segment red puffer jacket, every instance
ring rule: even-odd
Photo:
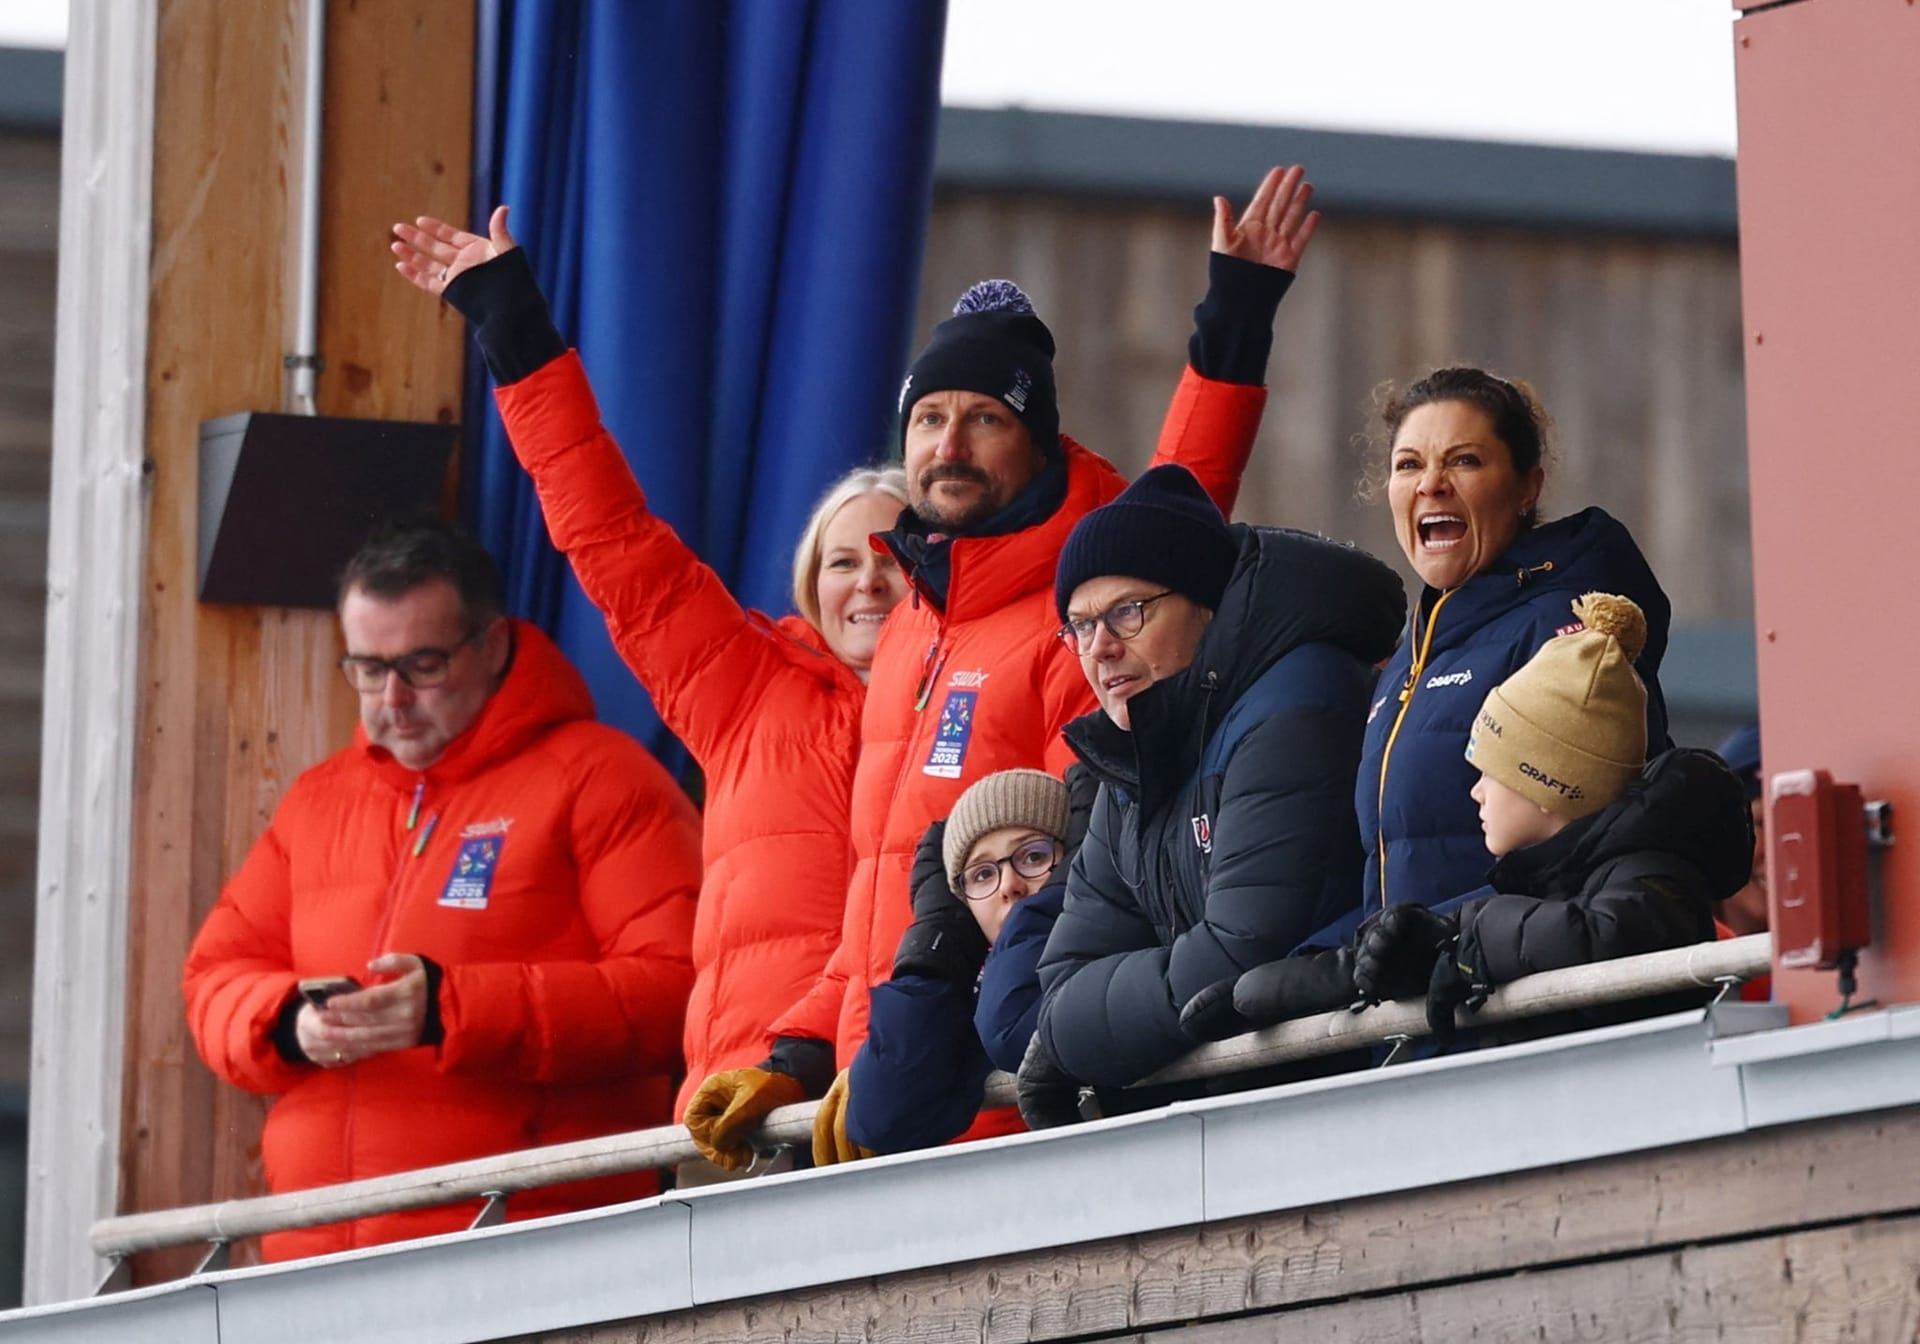
[[[964,788],[989,773],[1016,767],[1042,768],[1059,775],[1074,758],[1061,736],[1063,725],[1097,705],[1077,660],[1056,637],[1053,576],[1061,548],[1080,517],[1119,494],[1126,482],[1107,461],[1062,435],[1068,466],[1066,500],[1044,523],[1007,535],[957,538],[952,542],[945,612],[918,595],[896,609],[884,628],[870,674],[853,804],[854,871],[840,942],[818,983],[773,1024],[772,1034],[835,1041],[838,1067],[847,1068],[867,1034],[870,987],[889,978],[897,943],[911,919],[909,872],[916,844],[931,821],[946,816]],[[1153,465],[1175,461],[1192,469],[1223,512],[1230,514],[1266,399],[1264,387],[1210,381],[1189,367],[1170,407]]]
[[[516,652],[508,674],[475,723],[425,773],[408,770],[357,730],[355,744],[298,777],[194,940],[183,976],[189,1024],[202,1057],[218,1076],[255,1093],[280,1093],[267,1119],[262,1144],[269,1188],[278,1193],[665,1123],[691,969],[688,954],[698,879],[698,817],[673,780],[635,741],[591,721],[592,701],[580,676],[537,628],[515,621]],[[336,1070],[286,1061],[272,1041],[276,1022],[302,976],[353,974],[386,951],[420,954],[441,966],[442,1044],[377,1055]],[[266,1258],[283,1259],[456,1230],[472,1220],[475,1204],[267,1236]],[[651,1172],[516,1194],[509,1215],[521,1219],[649,1195],[657,1186]]]
[[[678,1116],[694,1088],[712,1072],[758,1062],[765,1054],[766,1024],[814,983],[838,939],[851,864],[847,827],[865,686],[803,619],[791,616],[778,621],[742,609],[714,573],[649,508],[623,453],[604,427],[578,355],[571,352],[496,393],[515,452],[533,479],[554,544],[568,556],[585,592],[605,617],[613,642],[658,709],[705,770],[704,874],[693,942],[695,980],[684,1033],[688,1077],[674,1108]]]

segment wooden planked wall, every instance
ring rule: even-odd
[[[1241,520],[1316,529],[1401,563],[1386,511],[1354,498],[1374,386],[1448,362],[1478,363],[1533,382],[1557,423],[1563,457],[1551,470],[1544,508],[1550,517],[1597,502],[1623,519],[1639,538],[1674,603],[1676,621],[1751,620],[1739,276],[1735,241],[1533,233],[1482,225],[1346,217],[1329,212],[1281,309],[1270,375],[1272,398],[1241,502]],[[1063,429],[1133,474],[1145,465],[1185,353],[1192,309],[1205,290],[1209,208],[947,189],[935,201],[916,329],[922,338],[970,282],[994,275],[1016,279],[1055,333]],[[1220,184],[1229,197],[1242,202],[1252,182]]]
[[[206,419],[244,409],[281,410],[281,358],[292,323],[291,248],[299,143],[297,87],[305,6],[298,0],[236,6],[217,0],[169,0],[160,13],[148,395],[152,505],[142,601],[140,718],[132,868],[121,1209],[158,1209],[260,1191],[258,1131],[265,1104],[215,1080],[193,1052],[179,991],[180,970],[191,936],[295,774],[348,740],[354,702],[332,666],[338,639],[328,613],[200,606],[195,599],[198,425]],[[472,8],[426,0],[385,0],[329,6],[321,275],[322,415],[452,421],[459,405],[464,333],[456,319],[394,276],[385,247],[390,222],[424,212],[463,219],[467,206],[473,30]],[[143,1277],[179,1272],[178,1259],[145,1267]]]
[[[1657,1340],[1912,1341],[1920,1329],[1920,1172],[1907,1157],[1920,1140],[1920,1111],[1911,1108],[1757,1132],[1738,1137],[1395,1194],[868,1279],[526,1338],[523,1344],[797,1344],[801,1341],[858,1340],[863,1344],[1155,1340],[1189,1344],[1295,1341],[1580,1341],[1626,1344]]]
[[[0,129],[0,1084],[26,1085],[28,1073],[39,780],[41,688],[46,597],[46,571],[60,144],[57,134]]]

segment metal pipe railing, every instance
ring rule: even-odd
[[[683,1126],[670,1125],[296,1192],[103,1219],[91,1228],[91,1247],[103,1257],[120,1258],[136,1252],[198,1242],[224,1243],[241,1238],[510,1193],[552,1184],[667,1167],[699,1155]],[[1497,1023],[1753,977],[1770,968],[1771,938],[1763,933],[1528,976],[1496,990],[1478,1012],[1463,1018],[1463,1026]],[[1341,1010],[1289,1022],[1204,1047],[1142,1081],[1146,1085],[1217,1076],[1428,1034],[1423,1001],[1409,1000],[1375,1006],[1359,1013]],[[816,1102],[776,1108],[758,1130],[758,1146],[805,1145],[810,1139]],[[998,1072],[988,1079],[985,1105],[1012,1104],[1012,1078]]]

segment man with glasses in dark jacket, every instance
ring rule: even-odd
[[[1362,855],[1351,799],[1375,663],[1392,652],[1404,613],[1403,586],[1390,569],[1362,551],[1289,530],[1229,526],[1184,468],[1168,466],[1149,471],[1114,501],[1083,518],[1063,549],[1054,590],[1063,630],[1101,706],[1065,729],[1069,744],[1101,782],[1089,825],[1039,971],[1044,994],[1036,1035],[1020,1071],[1022,1113],[1034,1127],[1071,1121],[1076,1083],[1125,1087],[1170,1063],[1196,1044],[1180,1024],[1180,1010],[1202,987],[1285,954],[1308,934],[1359,903]]]

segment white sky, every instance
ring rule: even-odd
[[[1194,0],[951,0],[943,98],[950,104],[984,107],[1018,104],[1044,109],[1724,155],[1734,152],[1732,0]]]
[[[1692,153],[1734,153],[1732,0],[1213,0],[951,0],[943,98],[951,104],[980,107],[1011,105],[1132,115]],[[0,0],[0,45],[64,46],[67,0]]]

